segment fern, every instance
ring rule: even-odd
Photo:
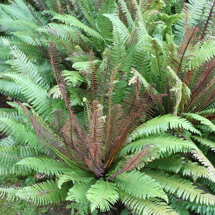
[[[128,172],[130,173],[126,172],[119,175],[113,180],[117,182],[116,183],[117,187],[122,191],[128,194],[137,198],[141,198],[145,199],[155,197],[159,197],[165,200],[166,201],[168,201],[168,199],[166,195],[161,188],[157,182],[150,177],[149,177],[146,175],[139,172],[132,170],[134,171]]]
[[[126,154],[131,152],[132,153],[139,151],[146,145],[150,143],[158,146],[161,148],[161,152],[165,153],[169,152],[170,153],[181,152],[185,152],[190,149],[197,149],[196,145],[191,141],[187,140],[183,140],[175,137],[171,135],[163,134],[162,132],[162,137],[159,135],[153,135],[148,137],[142,138],[131,143],[122,149],[121,154],[122,156],[124,153]]]
[[[39,86],[35,85],[32,80],[25,76],[20,74],[4,74],[4,77],[12,79],[17,84],[20,86],[21,92],[25,97],[27,99],[31,102],[33,106],[36,110],[40,110],[39,113],[47,114],[50,110],[50,103],[48,98],[46,97],[47,91]]]
[[[202,193],[203,191],[199,189],[198,189],[188,181],[177,176],[168,176],[167,174],[154,172],[148,171],[146,171],[146,174],[153,178],[157,180],[158,183],[162,186],[164,190],[170,193],[174,194],[180,198],[191,201],[191,202],[195,201],[197,203],[209,205],[214,205],[215,198],[214,197],[214,196],[208,193]]]
[[[71,171],[69,168],[58,162],[52,159],[48,158],[37,158],[30,157],[23,159],[15,164],[18,165],[24,166],[28,168],[33,169],[38,172],[40,173],[49,174],[60,174],[64,172],[65,173]]]
[[[86,195],[88,190],[89,190],[92,185],[96,183],[95,182],[93,179],[92,181],[90,181],[86,184],[82,185],[84,184],[78,184],[74,185],[71,189],[69,189],[68,195],[66,199],[66,200],[73,201],[78,202],[76,203],[81,203],[90,205],[90,201],[88,200]]]
[[[133,210],[138,214],[146,214],[161,215],[165,214],[172,215],[176,215],[177,213],[169,206],[164,202],[157,198],[145,199],[136,198],[129,195],[127,195],[122,192],[121,193],[121,198],[123,203],[127,206]]]
[[[89,35],[95,37],[96,39],[103,40],[103,38],[98,32],[84,24],[74,17],[73,17],[69,15],[58,15],[53,18],[61,21],[71,26],[77,27],[77,28],[82,30]]]
[[[25,103],[9,103],[16,111],[0,110],[1,130],[9,136],[1,141],[1,164],[0,173],[28,174],[32,171],[45,173],[53,179],[27,188],[0,188],[1,197],[7,195],[10,200],[18,197],[37,204],[50,204],[67,200],[76,202],[79,209],[83,205],[83,214],[91,208],[92,213],[112,213],[115,207],[125,207],[137,214],[168,214],[187,213],[188,210],[177,207],[177,201],[186,205],[187,201],[193,201],[193,206],[186,206],[191,210],[198,210],[205,213],[205,204],[211,210],[214,204],[213,187],[214,179],[213,152],[207,149],[214,149],[213,118],[214,87],[213,36],[204,37],[198,44],[201,34],[197,31],[196,26],[201,18],[208,33],[211,12],[204,9],[206,1],[193,0],[183,5],[178,0],[170,1],[126,0],[93,1],[89,0],[60,0],[32,1],[38,6],[35,10],[28,1],[16,0],[0,6],[0,26],[3,34],[0,46],[3,50],[0,54],[0,92]],[[207,191],[200,190],[192,182]],[[174,14],[176,10],[181,14]],[[84,120],[84,107],[86,116]]]
[[[116,186],[112,183],[107,181],[102,180],[104,179],[98,179],[95,184],[91,186],[91,187],[87,192],[86,196],[87,198],[91,203],[91,212],[95,210],[97,207],[102,211],[107,211],[110,209],[111,205],[112,204],[116,203],[116,202],[118,199],[119,198]],[[100,194],[98,196],[98,192],[99,190]]]
[[[168,129],[172,129],[178,127],[180,127],[186,130],[188,130],[194,133],[200,134],[200,132],[193,127],[192,124],[185,120],[186,119],[176,117],[172,115],[163,115],[165,116],[160,116],[153,119],[139,127],[131,134],[131,139],[134,140],[138,138],[138,137],[147,136],[157,133],[161,133],[168,130]]]
[[[65,200],[68,190],[69,186],[62,187],[61,189],[57,187],[57,186],[56,182],[52,181],[49,181],[41,183],[31,186],[31,187],[20,188],[16,193],[16,197],[17,196],[20,198],[33,203],[37,203],[39,205],[51,204],[61,202],[59,201]]]

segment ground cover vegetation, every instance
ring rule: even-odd
[[[215,126],[213,122],[215,113],[214,101],[215,69],[214,10],[215,1],[193,0],[186,3],[182,1],[142,0],[106,0],[100,1],[84,0],[46,1],[34,0],[30,1],[14,0],[7,4],[0,4],[0,26],[2,35],[0,39],[0,93],[11,97],[10,108],[0,108],[0,129],[6,136],[0,143],[0,175],[12,174],[28,176],[34,174],[40,177],[41,181],[31,186],[21,187],[0,187],[1,196],[9,200],[23,199],[36,204],[45,205],[66,201],[74,208],[71,213],[88,214],[141,214],[146,215],[181,214],[185,215],[193,212],[209,215],[214,214],[215,202],[214,136]]]

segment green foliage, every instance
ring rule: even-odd
[[[38,173],[47,175],[43,182],[28,187],[0,188],[1,195],[9,200],[21,199],[38,204],[50,204],[68,200],[74,202],[76,210],[83,214],[114,211],[114,207],[120,206],[120,213],[126,207],[135,214],[151,214],[156,215],[184,213],[188,215],[188,210],[176,205],[178,201],[188,209],[206,214],[211,212],[215,204],[214,189],[215,162],[213,158],[214,142],[214,125],[212,121],[214,113],[214,39],[213,35],[204,36],[206,32],[212,32],[210,23],[214,6],[208,11],[208,1],[193,0],[183,5],[178,1],[147,1],[107,0],[103,1],[77,0],[66,1],[62,0],[33,1],[36,9],[28,1],[14,0],[9,5],[0,5],[0,26],[5,35],[0,38],[1,57],[0,78],[0,92],[20,102],[9,102],[14,111],[0,110],[0,131],[9,136],[0,141],[1,167],[0,174]],[[203,33],[198,32],[198,26]]]

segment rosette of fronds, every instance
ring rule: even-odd
[[[61,97],[65,104],[63,109],[56,109],[50,114],[45,117],[39,110],[43,106],[37,105],[35,109],[31,103],[9,103],[15,107],[16,111],[1,110],[1,128],[11,139],[7,138],[1,142],[1,153],[2,173],[12,173],[19,174],[24,170],[52,176],[50,180],[23,188],[0,188],[1,195],[10,200],[15,200],[19,198],[38,204],[49,204],[67,200],[76,202],[77,207],[83,205],[91,212],[98,210],[104,212],[114,210],[114,206],[122,209],[127,208],[139,214],[145,213],[160,214],[177,214],[176,210],[168,205],[171,196],[176,193],[176,197],[200,205],[214,205],[215,199],[213,195],[206,193],[190,182],[192,178],[190,172],[195,172],[194,178],[202,178],[214,182],[213,173],[215,172],[212,165],[201,153],[195,144],[188,138],[178,136],[176,132],[182,129],[188,133],[195,134],[197,139],[201,133],[189,121],[173,115],[166,115],[150,119],[165,95],[156,93],[153,85],[144,87],[144,80],[134,69],[132,74],[137,74],[129,79],[122,79],[120,65],[108,65],[110,56],[107,50],[102,62],[96,66],[91,74],[91,81],[88,98],[83,99],[85,123],[81,122],[80,113],[76,114],[70,103],[69,94],[70,82],[66,82],[62,72],[60,61],[60,55],[53,42],[50,47],[50,59]],[[187,162],[172,154],[191,153],[204,165],[197,165],[187,156]],[[115,95],[121,79],[126,86],[125,91],[120,99]],[[165,159],[176,160],[169,166]],[[172,176],[174,171],[180,174],[182,178]],[[155,164],[156,160],[164,165],[157,168]],[[99,83],[102,77],[107,79],[103,83]],[[52,105],[56,99],[50,97]],[[113,69],[106,70],[108,66]],[[8,140],[12,143],[7,145]],[[18,142],[23,144],[22,148]],[[33,137],[34,142],[30,142]],[[7,171],[9,166],[11,171]],[[183,162],[187,164],[182,166]]]

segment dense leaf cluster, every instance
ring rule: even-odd
[[[113,211],[118,207],[118,212],[147,215],[188,214],[192,211],[207,215],[214,215],[215,196],[214,123],[215,81],[214,76],[215,70],[214,9],[215,1],[193,0],[188,3],[177,0],[131,0],[34,0],[30,1],[14,0],[7,4],[0,4],[0,28],[3,33],[0,38],[0,92],[12,100],[9,104],[12,109],[0,108],[0,130],[8,136],[0,141],[0,174],[44,174],[45,178],[43,182],[22,188],[12,188],[0,187],[0,195],[10,200],[24,199],[37,204],[49,204],[65,201],[75,202],[77,208],[83,208],[82,214]]]

